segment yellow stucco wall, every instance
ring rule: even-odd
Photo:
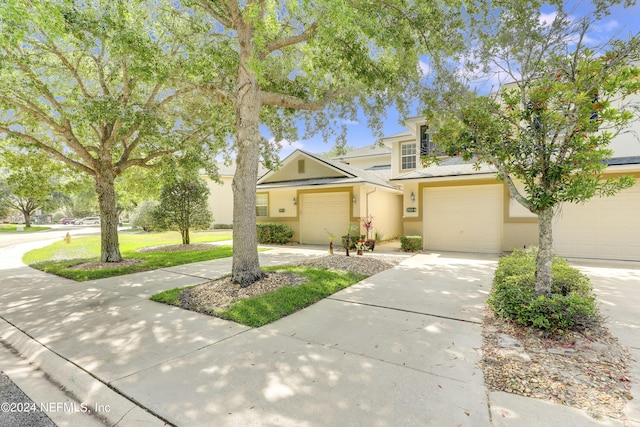
[[[402,196],[403,195],[379,189],[368,195],[369,203],[368,213],[373,215],[373,225],[370,234],[371,239],[375,238],[375,233],[378,232],[383,240],[393,238],[402,234],[402,227],[401,223],[402,213]],[[363,220],[367,215],[366,211],[363,216]]]
[[[205,178],[210,191],[208,198],[208,204],[214,218],[213,224],[233,224],[233,193],[231,185],[233,177],[221,177],[222,184],[220,184],[213,181],[208,178]]]

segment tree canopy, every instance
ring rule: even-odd
[[[196,95],[184,100],[181,95],[193,94],[193,88],[181,82],[182,39],[190,29],[168,19],[164,13],[169,4],[137,0],[91,1],[57,0],[38,2],[17,0],[0,3],[0,108],[0,136],[5,136],[18,146],[34,147],[93,178],[100,208],[102,235],[102,262],[120,261],[117,231],[117,214],[114,187],[115,178],[131,167],[154,167],[162,157],[186,153],[188,144],[202,146],[213,141],[211,123],[216,123],[214,110],[206,110],[207,128],[188,128],[200,117]]]

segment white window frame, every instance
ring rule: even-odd
[[[256,213],[257,217],[268,217],[268,201],[269,203],[268,193],[260,193],[256,194]]]
[[[400,152],[400,164],[401,170],[415,169],[417,165],[417,151],[416,142],[407,142],[401,143]]]

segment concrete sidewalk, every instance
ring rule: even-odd
[[[107,425],[132,426],[173,424],[179,426],[297,425],[308,426],[453,426],[624,425],[608,420],[597,422],[575,409],[502,393],[488,393],[479,367],[483,311],[496,263],[494,257],[419,254],[405,259],[399,266],[373,276],[314,305],[265,327],[255,329],[149,301],[147,297],[162,290],[202,283],[230,272],[231,259],[216,260],[78,284],[24,267],[0,270],[3,291],[0,297],[0,340],[23,355],[26,361],[7,374],[36,402],[68,402],[68,406],[48,414],[59,426],[105,421]],[[327,253],[324,248],[281,247],[260,254],[262,265],[281,264]],[[62,384],[68,393],[44,400],[43,393],[32,395],[33,377],[44,372],[50,384]],[[81,402],[96,410],[90,417],[82,408]],[[10,357],[0,352],[2,363]]]

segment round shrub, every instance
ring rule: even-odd
[[[295,233],[293,229],[286,224],[274,223],[259,223],[257,226],[257,237],[258,243],[265,244],[285,244],[289,242]]]
[[[422,236],[402,236],[400,239],[401,249],[406,252],[414,252],[422,250]]]
[[[536,249],[514,251],[511,255],[501,258],[495,273],[493,289],[487,303],[498,316],[512,320],[522,325],[531,326],[550,331],[581,329],[595,323],[598,318],[598,310],[589,280],[584,274],[572,267],[562,258],[554,257],[552,268],[552,284],[550,296],[536,295],[534,288],[535,283]]]

